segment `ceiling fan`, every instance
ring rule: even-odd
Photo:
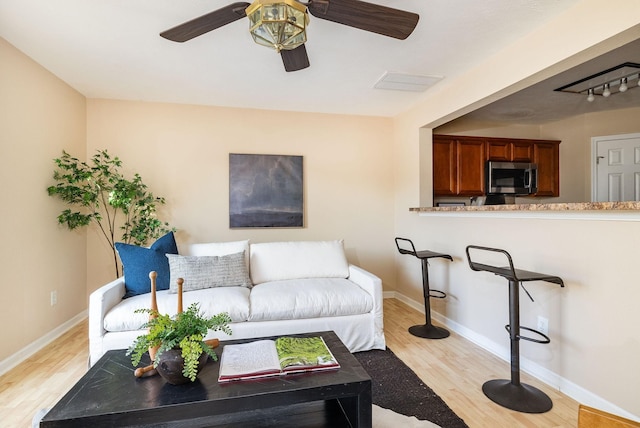
[[[249,17],[251,33],[256,43],[274,48],[281,56],[286,71],[296,71],[309,67],[309,61],[304,43],[306,42],[306,25],[309,20],[308,12],[315,17],[367,31],[402,40],[407,38],[417,25],[419,15],[401,10],[357,0],[309,0],[306,4],[296,0],[256,0],[252,3],[236,2],[162,32],[160,36],[175,42],[184,42],[245,17]]]

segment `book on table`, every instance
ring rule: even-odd
[[[219,382],[260,378],[295,373],[333,369],[339,368],[340,366],[321,336],[307,337],[296,337],[285,336],[272,340],[258,340],[246,343],[225,345],[220,360]]]

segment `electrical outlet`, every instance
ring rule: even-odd
[[[57,304],[57,291],[55,290],[53,291],[51,291],[50,298],[50,302],[51,306],[53,306]]]
[[[543,316],[538,316],[537,325],[537,330],[542,333],[546,335],[548,335],[548,326],[549,328],[548,322],[548,318],[542,317]]]

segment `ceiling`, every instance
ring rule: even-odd
[[[635,107],[640,107],[640,88],[636,77],[629,81],[629,90],[623,93],[612,90],[612,95],[607,98],[597,95],[592,103],[588,101],[586,95],[557,91],[556,89],[626,63],[640,64],[640,38],[623,46],[550,78],[474,111],[457,119],[462,120],[499,123],[540,124],[582,114]],[[640,68],[632,69],[627,68],[614,71],[586,80],[583,86],[587,88],[603,84],[613,79],[617,79],[628,72],[640,73]]]
[[[160,37],[160,32],[229,4],[227,0],[0,0],[0,36],[87,97],[310,112],[386,116],[394,116],[419,102],[429,93],[374,89],[375,82],[387,71],[454,78],[565,11],[579,0],[369,0],[374,3],[418,13],[420,17],[416,30],[405,40],[398,40],[359,30],[311,16],[306,46],[312,67],[297,72],[285,73],[278,53],[253,43],[248,31],[248,20],[242,19],[184,43],[171,42]],[[520,97],[541,99],[536,90],[548,90],[556,81],[543,83],[482,109],[477,114],[516,116],[531,116],[530,110],[542,110],[535,115],[550,114],[560,101],[553,99],[539,106]],[[572,94],[571,108],[577,109],[583,98]],[[619,101],[612,96],[608,101]]]

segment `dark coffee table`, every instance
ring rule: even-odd
[[[40,427],[122,427],[126,426],[199,427],[349,427],[372,427],[372,401],[370,377],[333,332],[320,332],[293,336],[322,336],[341,366],[341,369],[218,384],[219,363],[209,360],[195,382],[182,385],[169,385],[159,376],[135,379],[132,365],[124,350],[108,351],[41,420]],[[225,344],[249,342],[257,339],[222,342],[216,350],[219,357]],[[148,358],[142,362],[148,364]]]

